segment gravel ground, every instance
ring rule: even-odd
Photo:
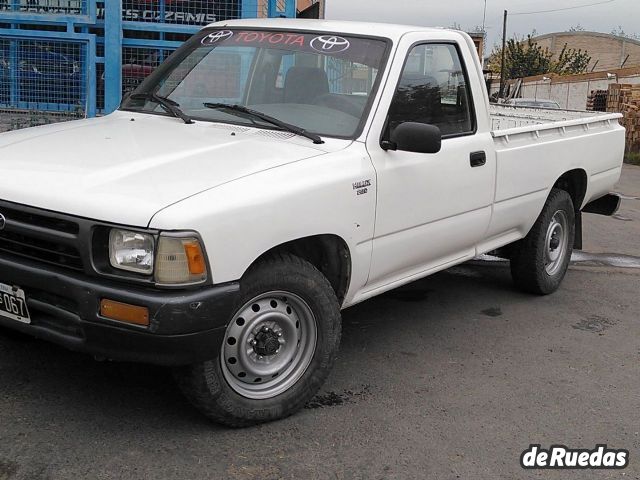
[[[207,422],[180,396],[166,370],[142,365],[95,362],[87,357],[0,329],[0,479],[255,479],[405,479],[640,478],[640,301],[640,268],[617,268],[611,260],[622,253],[640,263],[640,199],[640,167],[626,167],[619,191],[628,195],[618,218],[585,216],[585,250],[597,254],[589,261],[573,264],[560,291],[549,297],[533,297],[514,290],[504,262],[473,262],[444,272],[344,311],[343,343],[337,366],[320,394],[300,413],[283,421],[242,430],[229,430]],[[593,448],[597,443],[630,450],[630,466],[624,471],[556,471],[524,472],[519,465],[520,454],[532,443],[563,444],[573,448]]]
[[[52,113],[33,111],[10,110],[0,109],[0,133],[20,129],[36,126],[72,120],[83,117],[80,113]]]

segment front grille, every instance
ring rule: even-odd
[[[47,216],[40,214],[8,207],[0,206],[0,211],[4,216],[6,218],[14,221],[45,228],[61,232],[77,235],[79,231],[79,226],[77,223],[64,219]]]
[[[77,247],[79,229],[79,224],[73,221],[55,214],[13,205],[9,206],[0,201],[0,213],[4,216],[6,223],[5,228],[0,231],[0,252],[69,269],[80,271],[84,270],[83,260]]]

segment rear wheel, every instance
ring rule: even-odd
[[[214,421],[234,427],[240,427],[286,417],[299,409],[315,395],[332,368],[339,344],[341,328],[340,307],[334,291],[328,281],[313,265],[298,257],[286,253],[268,259],[256,266],[242,279],[240,304],[227,328],[218,358],[175,370],[175,377],[183,393],[197,408]]]
[[[524,239],[513,246],[511,257],[511,271],[514,282],[520,289],[534,294],[545,295],[555,292],[559,287],[567,271],[573,249],[575,230],[575,212],[573,202],[570,196],[565,190],[553,189],[546,202],[542,212],[530,232]]]

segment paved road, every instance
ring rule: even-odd
[[[547,298],[532,297],[513,290],[506,265],[498,262],[477,262],[458,267],[344,311],[344,336],[339,362],[321,394],[301,413],[284,421],[243,430],[228,430],[206,422],[177,392],[166,370],[131,364],[101,363],[47,344],[0,330],[0,479],[124,479],[128,478],[293,479],[322,478],[403,479],[640,478],[640,268],[614,268],[602,260],[573,265],[560,292]],[[520,454],[530,443],[559,444],[590,449],[598,443],[631,450],[630,467],[624,472],[545,472],[528,475],[518,467]],[[640,257],[640,200],[628,199],[618,219],[587,217],[587,250],[597,253],[620,253]],[[640,196],[640,168],[627,168],[619,190],[631,197]]]

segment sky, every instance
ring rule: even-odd
[[[397,23],[406,23],[415,25],[449,27],[457,24],[470,31],[483,24],[484,0],[326,0],[326,8],[325,15],[327,19],[361,20]],[[625,33],[640,35],[640,0],[614,0],[609,3],[568,10],[527,15],[510,15],[508,21],[508,38],[516,34],[521,36],[531,33],[534,29],[540,34],[564,31],[579,25],[585,30],[609,33],[621,26]],[[485,27],[488,37],[488,51],[501,40],[502,31],[503,11],[507,9],[511,13],[535,12],[593,4],[604,0],[487,0],[486,22]]]

